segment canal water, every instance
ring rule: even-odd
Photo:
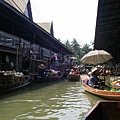
[[[93,107],[93,105],[99,100],[103,100],[86,92],[85,91],[82,86],[81,82],[71,82],[67,80],[63,80],[63,81],[56,82],[40,83],[34,82],[28,86],[25,87],[21,89],[0,95],[0,120],[80,120],[86,112]]]

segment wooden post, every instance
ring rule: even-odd
[[[19,44],[17,44],[17,48],[16,57],[16,71],[18,71],[18,56]]]

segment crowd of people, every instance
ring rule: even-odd
[[[73,74],[78,75],[80,74],[80,72],[77,66],[74,67],[70,70],[69,74]]]

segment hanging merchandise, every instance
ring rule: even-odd
[[[6,62],[10,63],[9,62],[9,56],[6,56]]]

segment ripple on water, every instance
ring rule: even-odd
[[[15,96],[8,99],[6,99],[0,104],[3,109],[1,111],[0,109],[0,113],[3,113],[7,115],[8,119],[3,119],[1,120],[9,120],[9,119],[16,120],[80,120],[85,113],[91,108],[91,102],[92,98],[89,99],[89,96],[86,95],[83,88],[80,84],[79,82],[64,82],[60,83],[54,84],[50,86],[45,86],[45,87],[33,90],[30,93],[29,91],[25,93],[18,95]],[[12,109],[13,112],[14,110],[14,114],[8,114],[10,109]],[[14,107],[18,106],[17,107],[17,108]],[[11,118],[10,118],[11,116],[13,117]],[[14,116],[14,119],[11,119],[13,118]]]

